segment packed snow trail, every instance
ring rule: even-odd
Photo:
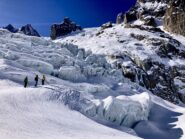
[[[30,88],[24,89],[23,87],[15,86],[14,87],[11,83],[11,87],[1,89],[0,94],[0,138],[3,139],[62,139],[60,138],[67,139],[95,139],[93,138],[100,139],[110,139],[114,138],[118,139],[127,138],[134,139],[138,138],[123,132],[113,129],[106,127],[91,120],[87,118],[78,112],[72,111],[66,107],[61,102],[54,99],[50,99],[50,96],[53,92],[44,88]]]

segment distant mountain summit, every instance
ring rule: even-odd
[[[19,30],[12,25],[10,24],[5,27],[2,28],[9,30],[7,31],[9,31],[13,33],[17,33]]]
[[[35,36],[40,37],[40,34],[33,28],[31,24],[29,24],[25,25],[26,26],[21,27],[20,31],[24,33],[26,35],[31,36]]]
[[[12,25],[10,24],[5,27],[2,28],[9,30],[7,31],[9,31],[13,33],[18,33],[19,32],[29,36],[35,36],[40,37],[40,34],[33,28],[31,24],[26,24],[28,25],[23,26],[19,29],[16,28]]]

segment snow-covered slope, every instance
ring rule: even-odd
[[[98,28],[92,28],[86,29],[82,32],[63,37],[55,41],[64,44],[73,44],[88,51],[89,50],[96,54],[105,55],[108,61],[117,67],[122,69],[124,75],[129,78],[133,81],[145,87],[154,93],[163,98],[172,102],[178,103],[178,93],[182,91],[185,86],[178,86],[178,80],[183,82],[184,76],[185,60],[184,56],[185,50],[184,42],[178,39],[169,34],[164,32],[158,28],[142,25],[137,25],[135,23],[128,25],[123,24],[115,25],[111,28],[106,29]],[[171,88],[178,88],[176,90]],[[167,81],[171,80],[171,82]]]
[[[94,53],[98,54],[102,54],[106,56],[123,56],[124,54],[128,54],[133,58],[137,58],[142,61],[146,60],[150,58],[155,61],[164,63],[167,66],[172,66],[172,63],[177,66],[183,65],[185,64],[183,60],[185,59],[182,59],[178,58],[178,56],[173,59],[164,58],[159,55],[158,56],[157,50],[158,50],[157,46],[153,46],[156,40],[157,41],[166,41],[169,39],[167,38],[162,38],[158,32],[155,33],[144,30],[142,30],[138,28],[125,28],[123,24],[119,25],[116,25],[112,28],[107,29],[105,30],[101,30],[101,28],[94,28],[84,29],[84,31],[82,32],[60,38],[62,39],[58,39],[54,42],[59,42],[63,44],[73,44],[78,46],[87,50],[91,50]],[[180,37],[182,38],[178,40],[183,43],[178,49],[185,50],[183,44],[184,37]],[[175,38],[178,39],[178,37]]]
[[[92,52],[79,48],[73,44],[57,44],[49,40],[43,38],[31,37],[20,34],[13,34],[0,28],[0,105],[0,136],[4,139],[29,139],[33,138],[40,139],[54,139],[61,138],[70,139],[74,138],[76,139],[93,138],[101,139],[106,138],[111,139],[116,138],[143,138],[152,139],[157,137],[162,139],[168,138],[177,139],[183,137],[183,132],[185,128],[181,123],[183,122],[185,110],[183,107],[176,106],[152,95],[150,91],[136,83],[132,82],[123,76],[122,69],[117,68],[111,58],[107,61],[104,55],[103,50],[98,54],[98,47]],[[45,86],[41,86],[39,80],[39,85],[36,89],[34,86],[34,78],[37,73],[41,77],[45,73],[47,81]],[[29,80],[28,88],[23,88],[23,80],[27,75]],[[115,49],[110,47],[107,51],[115,53],[120,52]],[[93,33],[94,29],[90,29],[88,34]],[[117,40],[112,39],[114,45]],[[78,35],[73,38],[82,37]],[[94,38],[89,37],[89,41]],[[173,123],[177,127],[171,126]],[[83,47],[82,42],[79,46]],[[128,64],[125,60],[124,64]]]
[[[138,59],[145,60],[149,58],[156,59],[154,60],[159,61],[160,60],[165,62],[165,64],[169,65],[169,61],[163,60],[160,56],[156,54],[156,51],[152,48],[153,46],[145,41],[137,40],[136,38],[132,37],[133,33],[137,36],[138,35],[143,35],[140,37],[144,37],[152,39],[161,39],[158,34],[156,34],[143,30],[143,31],[139,29],[135,28],[124,28],[123,25],[116,25],[112,28],[111,28],[101,31],[101,28],[94,28],[84,29],[84,32],[79,33],[72,35],[67,36],[69,37],[64,37],[55,41],[56,42],[67,43],[71,43],[83,48],[87,50],[92,50],[93,52],[94,53],[99,54],[103,54],[107,56],[115,56],[121,56],[125,53],[129,54],[133,57],[137,57]],[[97,34],[100,33],[99,35]]]
[[[25,89],[21,86],[17,84],[4,80],[0,80],[0,87],[2,88],[0,92],[0,105],[1,103],[0,112],[1,113],[0,120],[0,138],[5,139],[59,139],[63,138],[68,139],[83,139],[87,138],[92,139],[96,138],[101,139],[105,138],[110,139],[115,138],[119,139],[126,138],[137,139],[137,137],[132,136],[126,133],[113,129],[106,127],[91,120],[87,118],[78,112],[70,110],[61,103],[59,99],[54,98],[53,94],[56,91],[45,88],[31,88]],[[64,90],[60,90],[62,95]]]

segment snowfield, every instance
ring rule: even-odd
[[[50,139],[62,139],[60,138],[71,139],[73,138],[78,139],[85,139],[87,138],[92,139],[97,138],[101,139],[105,138],[109,139],[116,138],[120,139],[125,138],[137,139],[137,137],[132,136],[128,134],[102,125],[94,122],[84,116],[78,112],[72,111],[65,107],[59,100],[55,99],[52,95],[53,91],[43,88],[39,88],[35,89],[35,88],[24,89],[18,85],[13,87],[6,86],[6,89],[1,89],[0,96],[0,102],[1,106],[0,111],[1,111],[0,122],[1,123],[0,128],[0,138],[5,139]],[[16,84],[8,82],[3,80],[3,88],[6,85],[10,85],[12,86]]]
[[[43,38],[31,37],[20,34],[13,34],[0,28],[0,106],[0,138],[7,139],[75,139],[112,139],[116,138],[135,139],[140,138],[153,139],[157,138],[164,139],[174,139],[185,138],[184,134],[185,130],[184,124],[185,114],[185,108],[178,106],[172,104],[152,95],[150,91],[124,77],[121,70],[112,65],[104,56],[106,54],[119,53],[123,50],[120,45],[116,45],[121,49],[104,47],[106,42],[106,46],[111,46],[111,41],[99,41],[96,45],[91,47],[93,52],[87,50],[93,43],[98,38],[90,39],[93,31],[98,29],[88,29],[86,33],[88,41],[83,41],[80,37],[82,34],[72,37],[75,44],[66,43],[61,45],[61,39],[59,44]],[[132,53],[139,55],[143,59],[149,55],[155,57],[154,51],[150,50],[150,46],[145,50],[140,51],[142,46],[138,45],[138,51],[134,50],[132,45],[128,44]],[[44,73],[46,76],[46,85],[40,86],[40,79],[38,88],[34,88],[34,78],[37,73],[41,79]],[[28,88],[23,88],[23,81],[27,75],[29,80]],[[124,36],[120,36],[122,40],[129,39]],[[88,48],[85,50],[76,46],[76,45]],[[124,65],[130,65],[126,61]],[[112,43],[116,43],[113,39]],[[99,49],[101,45],[103,49]],[[118,31],[118,28],[114,28]]]

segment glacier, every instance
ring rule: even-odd
[[[3,29],[0,29],[0,103],[2,107],[0,107],[0,134],[3,139],[29,139],[33,138],[38,139],[57,139],[61,138],[70,139],[96,138],[101,139],[105,138],[109,139],[116,138],[129,138],[134,139],[147,137],[147,133],[152,135],[154,138],[159,137],[168,138],[173,137],[173,139],[183,137],[184,125],[183,126],[185,109],[181,106],[177,106],[153,95],[150,91],[136,83],[123,76],[122,70],[116,67],[114,59],[110,59],[104,56],[111,57],[112,53],[119,54],[122,50],[117,42],[106,40],[113,39],[106,36],[102,36],[102,40],[97,42],[95,47],[90,47],[98,39],[91,37],[98,28],[92,28],[85,31],[88,41],[83,41],[81,33],[54,41],[44,38],[32,37],[17,33],[13,34]],[[143,50],[141,45],[137,45],[137,50],[127,42],[131,52],[138,55],[142,60],[151,55],[157,57],[149,47],[144,51],[138,51]],[[46,85],[42,87],[40,82],[37,88],[34,87],[34,78],[36,74],[41,78],[43,74],[46,75]],[[29,80],[28,88],[23,88],[23,80],[27,75]],[[176,120],[171,119],[162,121],[165,116],[172,117],[176,117]],[[131,63],[124,61],[125,67],[130,67]],[[76,43],[68,42],[72,39],[77,39]],[[131,43],[136,43],[136,40],[130,38]],[[115,30],[119,31],[120,26],[116,26]],[[121,49],[109,47],[114,45]],[[175,126],[167,126],[171,124],[175,124]],[[113,32],[111,29],[106,32]],[[129,33],[129,29],[124,32]],[[129,56],[124,58],[128,60]]]

